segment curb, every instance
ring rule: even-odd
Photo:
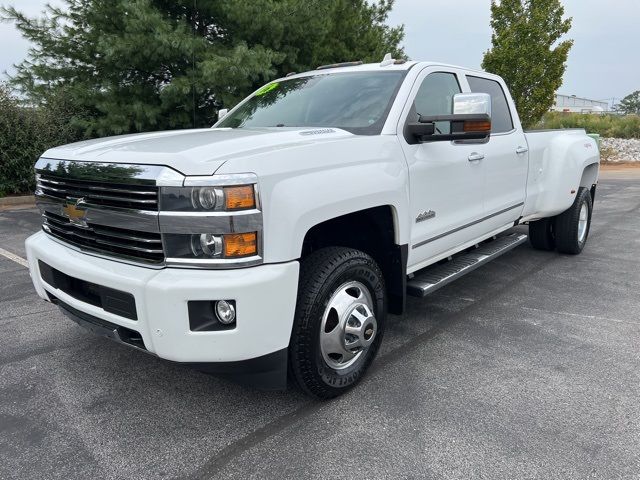
[[[621,169],[627,169],[640,168],[640,161],[630,161],[612,162],[609,161],[605,162],[601,162],[600,166],[602,170]]]
[[[31,208],[35,207],[35,197],[32,195],[26,195],[22,196],[12,196],[0,198],[0,210],[12,209],[25,208]]]

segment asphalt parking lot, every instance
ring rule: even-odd
[[[536,251],[524,245],[424,300],[410,298],[406,316],[391,317],[382,350],[365,381],[342,398],[322,404],[308,399],[296,391],[261,392],[178,366],[89,334],[36,296],[25,267],[0,255],[0,469],[1,479],[314,478],[490,478],[588,479],[640,477],[640,174],[605,174],[599,187],[590,240],[582,255],[573,257]],[[0,248],[24,258],[24,239],[40,227],[36,210],[0,211]]]

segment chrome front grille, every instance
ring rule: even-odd
[[[116,183],[96,182],[63,178],[49,174],[41,173],[37,175],[37,187],[43,194],[65,200],[71,198],[78,199],[82,198],[87,203],[107,207],[127,208],[141,210],[158,211],[158,188],[154,186],[149,186],[134,184],[130,185]]]
[[[42,158],[35,165],[37,184],[35,195],[37,204],[43,216],[43,231],[58,240],[71,245],[85,252],[120,259],[125,262],[153,266],[164,266],[165,258],[159,222],[159,186],[181,186],[185,177],[168,167],[161,166],[71,161]]]
[[[86,226],[79,226],[72,223],[68,218],[45,211],[43,215],[43,229],[49,234],[66,242],[95,251],[112,254],[116,256],[142,260],[158,264],[164,260],[162,241],[160,233],[148,233],[120,228],[97,225],[88,222]]]

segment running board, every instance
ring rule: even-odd
[[[511,234],[483,244],[476,249],[456,257],[452,260],[444,264],[428,267],[407,281],[407,294],[416,297],[424,297],[494,259],[506,253],[525,242],[528,237],[523,234]]]

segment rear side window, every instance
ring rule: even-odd
[[[500,84],[496,81],[484,78],[471,76],[467,76],[468,82],[473,93],[485,93],[491,95],[492,101],[492,133],[503,133],[513,130],[513,122],[506,96]]]
[[[455,94],[462,93],[455,74],[449,73],[439,72],[428,75],[423,81],[416,95],[414,106],[417,114],[422,116],[449,115],[453,113],[453,98]],[[436,128],[439,133],[444,134],[450,134],[450,123],[446,122],[436,122]]]

